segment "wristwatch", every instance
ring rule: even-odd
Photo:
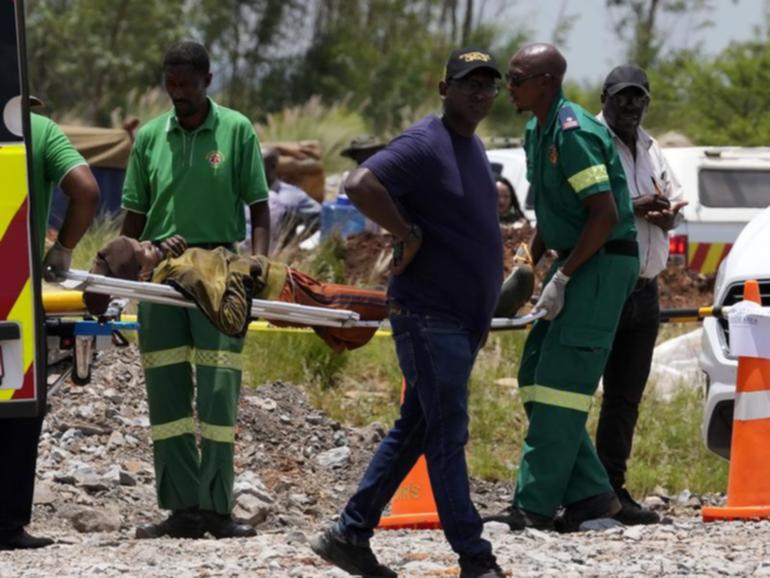
[[[421,228],[417,224],[412,223],[409,228],[407,235],[402,239],[402,242],[407,243],[413,240],[422,240],[423,236]]]

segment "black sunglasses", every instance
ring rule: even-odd
[[[535,73],[524,75],[515,75],[507,72],[505,76],[507,84],[515,87],[519,87],[528,80],[542,76],[549,75],[549,73]]]
[[[650,102],[650,97],[643,94],[624,94],[621,92],[611,96],[621,108],[629,107],[638,108],[644,108],[648,106]]]

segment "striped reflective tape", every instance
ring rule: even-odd
[[[0,174],[3,180],[3,188],[0,197],[0,261],[3,273],[2,288],[0,292],[0,320],[19,324],[21,339],[21,359],[14,360],[17,371],[15,376],[8,374],[0,386],[0,402],[30,400],[37,399],[37,388],[35,366],[35,349],[36,335],[34,289],[31,278],[31,265],[32,251],[39,249],[30,246],[29,215],[30,209],[27,182],[26,150],[23,143],[0,145]],[[10,360],[5,358],[6,369],[10,368]]]
[[[733,243],[708,243],[690,242],[688,245],[688,267],[703,274],[715,273],[720,263],[724,260],[730,251]]]
[[[594,396],[561,390],[541,385],[520,386],[519,394],[524,404],[532,402],[561,407],[587,413],[590,409]]]
[[[736,393],[734,412],[734,420],[754,420],[770,418],[770,390],[763,390],[759,391]]]
[[[606,166],[603,164],[599,164],[587,168],[579,172],[568,178],[568,181],[577,194],[593,185],[608,182],[609,180]]]
[[[202,437],[209,440],[224,443],[234,443],[235,435],[235,426],[222,426],[201,422],[200,427]]]
[[[186,417],[177,420],[160,424],[155,424],[151,426],[151,436],[154,441],[159,441],[188,434],[195,434],[195,429],[193,417]]]
[[[194,352],[194,361],[196,365],[207,366],[224,369],[230,369],[240,371],[242,368],[242,357],[240,353],[217,350],[206,350],[196,349]]]
[[[142,364],[145,369],[150,369],[168,366],[181,363],[187,363],[191,361],[192,349],[186,345],[179,347],[149,352],[142,352]]]

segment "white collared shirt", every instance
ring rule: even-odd
[[[683,190],[666,161],[657,142],[645,131],[640,126],[637,132],[636,151],[636,159],[630,149],[608,126],[600,112],[596,117],[607,126],[615,142],[625,174],[631,199],[656,193],[655,182],[662,194],[673,203],[684,199]],[[669,252],[669,241],[668,232],[642,218],[635,215],[640,262],[640,277],[651,279],[665,269]],[[681,212],[677,218],[682,219]]]

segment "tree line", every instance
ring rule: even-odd
[[[435,91],[442,72],[437,66],[454,46],[476,44],[491,48],[503,65],[518,45],[533,39],[524,22],[520,27],[502,26],[511,3],[489,0],[27,0],[29,77],[32,90],[46,100],[55,116],[76,115],[84,123],[102,126],[113,124],[116,112],[131,115],[142,95],[160,85],[162,52],[172,43],[183,38],[196,38],[210,49],[214,70],[213,91],[220,102],[242,111],[257,122],[278,111],[305,103],[314,96],[330,107],[342,104],[360,114],[370,132],[385,136],[395,134],[406,125],[437,106]],[[704,57],[696,48],[673,50],[666,45],[666,24],[677,18],[686,18],[702,28],[709,25],[712,0],[605,0],[617,34],[627,48],[625,58],[648,69],[655,99],[646,123],[653,131],[679,130],[699,144],[767,144],[770,134],[770,93],[765,89],[770,73],[770,26],[759,20],[754,40],[733,44],[715,57]],[[501,95],[484,129],[490,134],[521,135],[524,121]],[[598,109],[600,87],[566,83],[567,95],[594,111]],[[541,39],[561,44],[568,43],[571,17],[563,0],[552,38]]]

